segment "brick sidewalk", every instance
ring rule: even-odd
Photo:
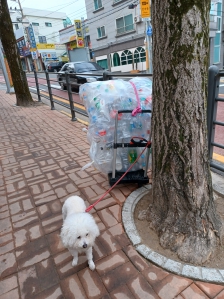
[[[15,102],[15,95],[7,95],[4,91],[0,91],[0,231],[0,299],[54,299],[69,298],[86,299],[125,299],[129,298],[150,299],[181,299],[224,298],[224,286],[198,282],[171,274],[148,262],[135,251],[123,230],[121,219],[121,211],[122,205],[126,198],[138,186],[130,185],[117,187],[101,202],[95,208],[92,213],[98,224],[101,231],[94,248],[95,271],[89,270],[85,257],[81,256],[76,267],[71,266],[72,259],[67,250],[63,248],[59,236],[62,221],[61,210],[64,201],[70,194],[77,194],[84,198],[87,204],[91,204],[110,187],[107,178],[92,168],[80,171],[81,167],[89,162],[88,153],[89,146],[85,134],[82,130],[84,126],[77,122],[71,122],[68,117],[56,111],[51,111],[49,107],[45,105],[29,108],[12,107]]]

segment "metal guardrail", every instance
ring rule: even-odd
[[[209,68],[208,85],[207,117],[208,137],[208,148],[209,154],[210,166],[224,173],[224,168],[221,164],[216,162],[213,158],[213,148],[216,147],[224,149],[224,144],[219,144],[214,141],[215,137],[215,130],[216,126],[224,126],[224,123],[217,121],[217,114],[218,102],[224,102],[224,98],[219,98],[219,86],[220,78],[224,77],[224,71],[219,71],[217,67],[213,65]],[[57,95],[59,98],[68,100],[69,104],[60,101],[55,99],[51,89],[55,88],[51,86],[51,82],[59,82],[56,80],[52,80],[50,77],[50,73],[46,71],[44,72],[35,72],[34,70],[34,75],[36,86],[38,101],[41,101],[41,97],[49,99],[51,104],[51,109],[54,110],[55,109],[54,105],[55,103],[64,107],[70,109],[72,117],[71,120],[76,122],[76,113],[79,113],[85,116],[88,116],[86,112],[80,110],[74,106],[73,94],[78,94],[72,91],[72,85],[70,79],[71,74],[66,73],[66,80],[68,99]],[[103,74],[103,79],[104,81],[112,79],[114,80],[119,78],[128,79],[134,77],[151,77],[152,79],[152,74],[142,73],[114,73],[106,71]],[[48,91],[49,96],[43,95],[40,90],[39,85],[39,79],[38,74],[42,74],[40,73],[45,74],[45,78],[40,78],[46,80]],[[95,73],[94,76],[102,76],[102,74]],[[86,76],[92,76],[92,74],[85,73]],[[79,75],[84,75],[82,74],[76,74]]]
[[[224,122],[221,122],[217,121],[217,116],[218,102],[224,102],[224,98],[219,98],[219,92],[220,78],[224,78],[224,71],[219,71],[219,70],[216,65],[212,65],[209,69],[208,82],[208,92],[207,113],[207,117],[208,139],[208,148],[210,164],[211,167],[218,170],[222,172],[224,172],[224,166],[218,163],[214,160],[213,159],[213,153],[214,147],[218,147],[219,148],[224,149],[224,144],[219,144],[214,141],[215,139],[215,132],[216,126],[224,126]]]
[[[53,110],[55,109],[54,105],[55,103],[62,106],[67,108],[70,109],[72,117],[71,121],[75,121],[77,120],[75,114],[79,113],[85,116],[89,116],[86,112],[82,111],[74,106],[73,95],[78,93],[72,91],[72,86],[70,78],[72,74],[66,72],[65,79],[66,77],[66,82],[68,99],[64,97],[58,95],[56,96],[60,98],[63,100],[68,100],[69,104],[64,103],[59,100],[54,99],[54,95],[52,91],[52,89],[56,89],[55,88],[51,86],[51,82],[59,82],[50,78],[51,73],[47,71],[43,72],[38,72],[34,71],[34,72],[27,73],[27,77],[36,79],[35,80],[36,88],[36,92],[38,99],[38,101],[41,101],[41,97],[43,97],[49,100],[50,100],[51,108]],[[105,71],[102,76],[102,73],[94,73],[94,76],[98,76],[103,77],[103,81],[104,81],[112,79],[117,79],[121,78],[126,79],[132,78],[133,76],[146,77],[152,77],[152,74],[140,73],[133,74],[129,73],[113,73]],[[49,96],[43,95],[40,90],[40,84],[39,79],[43,79],[46,80],[46,84],[48,89],[48,92]],[[38,74],[45,74],[45,78],[42,78],[38,77]],[[93,74],[91,73],[85,73],[84,75],[89,76],[93,76]],[[82,73],[77,73],[77,75],[83,75]],[[57,74],[55,72],[51,74]]]

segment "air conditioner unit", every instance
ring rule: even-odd
[[[135,16],[134,19],[134,23],[138,23],[142,22],[142,18],[139,16]]]

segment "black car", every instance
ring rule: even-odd
[[[102,81],[103,81],[103,74],[104,70],[101,66],[94,62],[69,62],[71,63],[66,63],[60,71],[57,76],[58,78],[58,82],[60,85],[62,90],[63,90],[67,89],[67,85],[65,76],[65,72],[68,72],[69,74],[71,86],[74,88],[79,88],[80,85],[87,82]]]
[[[47,71],[50,72],[59,72],[65,63],[61,61],[57,62],[53,62],[48,64],[47,67]]]

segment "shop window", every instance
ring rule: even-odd
[[[97,64],[99,64],[102,68],[107,69],[108,69],[108,63],[107,59],[103,59],[101,60],[97,60]]]
[[[102,6],[102,1],[100,0],[94,0],[94,6],[95,10],[97,10],[101,8]]]
[[[144,48],[140,47],[139,47],[135,49],[134,54],[134,61],[135,63],[140,62],[145,62],[146,60],[146,53]]]
[[[133,62],[133,58],[132,54],[130,50],[126,50],[122,52],[121,57],[121,64],[123,65],[132,64]]]
[[[133,17],[131,13],[130,15],[129,15],[116,19],[116,26],[117,34],[120,34],[125,33],[134,29],[133,21]]]
[[[120,57],[118,53],[114,53],[113,56],[113,66],[115,67],[116,66],[120,66],[121,64]]]
[[[98,27],[97,30],[98,34],[98,38],[101,38],[106,36],[105,33],[105,26],[101,26],[103,27]]]
[[[47,43],[46,36],[38,36],[39,42],[40,43]]]

